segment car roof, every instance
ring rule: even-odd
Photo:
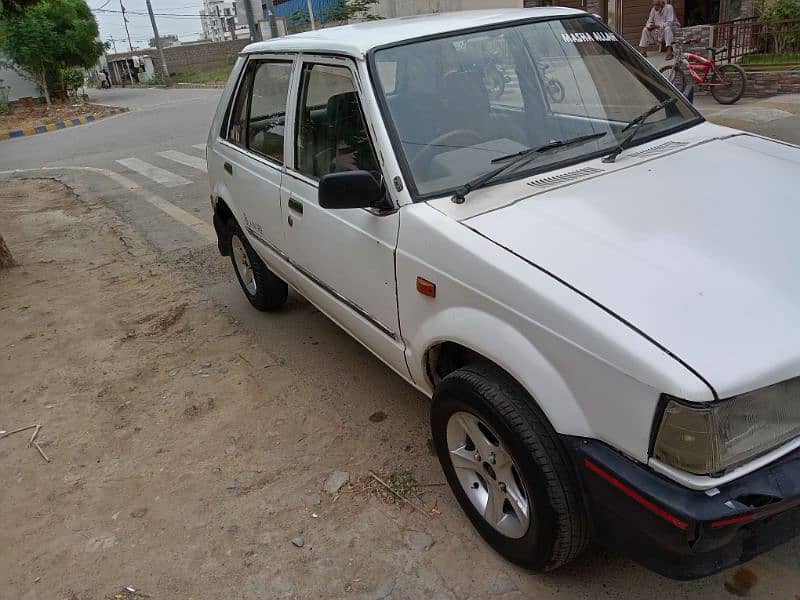
[[[304,51],[344,53],[355,56],[362,56],[375,47],[447,32],[535,18],[569,16],[586,13],[575,9],[556,7],[541,8],[478,10],[426,14],[364,22],[300,33],[251,44],[244,48],[243,53]]]

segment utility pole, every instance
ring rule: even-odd
[[[146,0],[147,7],[151,23],[155,37],[155,43],[158,50],[161,62],[162,72],[166,85],[171,85],[170,74],[162,47],[158,30],[151,3],[151,0]]]
[[[245,8],[246,16],[250,33],[250,37],[251,41],[261,41],[260,37],[260,33],[254,19],[253,9],[251,0],[244,0],[245,4]]]
[[[117,50],[115,41],[113,38],[113,36],[110,36],[108,41],[112,44],[112,46],[114,54],[117,54]]]
[[[266,0],[270,30],[271,38],[277,38],[278,36],[277,24],[275,16],[275,11],[274,7],[273,0]]]
[[[125,8],[122,3],[122,0],[120,0],[120,5],[124,23],[125,28],[127,37],[129,44],[130,52],[133,53],[133,49],[129,32],[128,27],[128,22],[127,18],[125,14],[126,12]]]
[[[126,12],[121,0],[120,1],[120,5],[127,37],[129,44],[129,48],[132,55],[133,49],[131,40],[128,28],[128,21],[125,12]],[[127,74],[132,84],[134,83],[133,75],[130,68],[127,63],[127,59],[125,59],[124,62],[127,72]]]
[[[308,13],[309,15],[311,29],[314,30],[316,29],[315,25],[315,21],[313,12],[312,1],[310,0],[306,0]]]

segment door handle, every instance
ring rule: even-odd
[[[299,214],[303,215],[303,204],[294,198],[290,197],[288,201],[288,207]]]
[[[233,169],[232,165],[228,162],[225,162],[224,165],[224,169],[231,175],[233,175]]]

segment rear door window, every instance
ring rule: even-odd
[[[284,138],[284,130],[286,118],[286,106],[292,68],[292,63],[288,61],[266,61],[255,64],[248,120],[248,128],[247,147],[251,150],[283,164]]]

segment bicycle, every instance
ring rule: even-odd
[[[661,68],[660,72],[680,90],[685,89],[687,80],[697,86],[705,86],[709,88],[711,94],[718,103],[727,105],[736,103],[745,93],[746,85],[746,72],[737,64],[728,64],[717,67],[716,60],[716,55],[728,51],[727,45],[717,48],[707,48],[710,54],[710,58],[696,54],[684,52],[679,45],[675,44],[678,49],[675,58],[675,63]]]
[[[551,66],[543,63],[537,62],[541,75],[542,82],[546,91],[552,102],[557,103],[563,102],[565,98],[565,89],[562,83],[554,76],[549,71]]]

